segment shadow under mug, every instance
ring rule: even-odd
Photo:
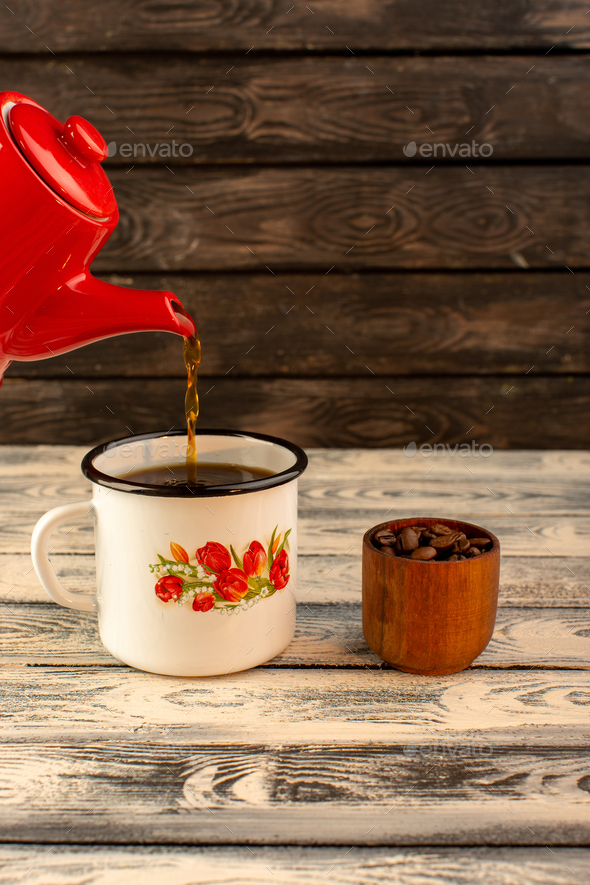
[[[124,663],[142,670],[172,676],[210,676],[230,673],[260,665],[283,651],[292,639],[295,626],[295,595],[297,560],[297,480],[308,464],[304,451],[288,441],[260,434],[212,430],[197,431],[197,451],[202,462],[228,463],[273,471],[271,475],[244,482],[197,489],[134,482],[125,474],[160,464],[183,465],[187,450],[187,433],[147,433],[97,446],[84,457],[81,470],[93,485],[93,499],[62,506],[45,514],[36,525],[32,538],[32,563],[45,590],[56,603],[76,610],[97,611],[101,641],[111,654]],[[47,556],[52,532],[63,522],[94,513],[97,581],[97,596],[67,592],[60,583]]]

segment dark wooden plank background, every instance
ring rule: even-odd
[[[174,290],[197,318],[203,342],[201,426],[227,426],[285,435],[304,445],[402,445],[410,441],[461,443],[467,434],[495,447],[584,448],[589,438],[590,214],[590,20],[585,3],[442,3],[401,0],[299,4],[263,0],[228,4],[147,2],[89,4],[16,1],[0,11],[0,84],[32,96],[63,120],[73,112],[88,117],[118,149],[104,165],[117,194],[122,221],[93,267],[104,278],[122,285]],[[111,436],[182,424],[181,342],[166,333],[148,333],[99,343],[59,358],[11,365],[0,394],[0,442],[95,443]],[[406,143],[469,143],[473,140],[494,147],[488,160],[405,158]],[[121,156],[121,145],[166,145],[173,140],[192,146],[192,156]]]
[[[308,6],[279,0],[239,0],[217,3],[198,0],[188,3],[146,0],[106,0],[99,4],[86,4],[78,0],[34,0],[15,0],[4,15],[0,46],[4,52],[45,51],[48,43],[52,51],[149,51],[167,49],[208,52],[256,49],[272,51],[296,50],[340,52],[344,44],[363,51],[394,50],[509,50],[524,48],[545,52],[552,44],[557,48],[587,48],[590,44],[590,23],[586,17],[587,4],[578,0],[562,3],[551,0],[513,0],[509,3],[490,4],[482,0],[454,0],[446,3],[430,0],[417,4],[412,0],[352,0],[316,0]]]
[[[195,148],[190,158],[175,158],[175,163],[199,164],[264,162],[283,165],[296,162],[335,163],[404,162],[403,145],[428,138],[427,123],[438,142],[463,142],[470,126],[469,139],[493,144],[493,160],[586,159],[590,156],[590,75],[585,55],[558,55],[540,59],[521,54],[497,57],[488,55],[409,57],[374,55],[358,58],[349,55],[261,56],[234,52],[223,58],[184,53],[67,54],[52,56],[45,50],[46,58],[0,57],[0,80],[13,83],[64,119],[74,112],[92,119],[109,143],[158,143],[172,126],[171,138],[190,143]],[[139,150],[134,163],[159,162]]]

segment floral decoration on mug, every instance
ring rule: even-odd
[[[175,602],[181,605],[191,602],[193,611],[206,612],[213,609],[234,611],[243,609],[285,588],[290,580],[289,568],[288,541],[291,529],[285,532],[281,542],[281,533],[277,534],[277,525],[266,548],[257,540],[253,540],[240,558],[232,546],[228,549],[217,541],[208,541],[203,547],[197,548],[194,558],[177,542],[170,542],[172,560],[158,554],[159,563],[149,565],[150,571],[160,576],[155,585],[155,595],[162,603]]]

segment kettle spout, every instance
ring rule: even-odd
[[[80,346],[113,336],[142,331],[168,331],[186,337],[196,334],[195,323],[172,292],[125,288],[98,280],[87,272],[82,272],[60,287],[40,304],[34,318],[30,318],[29,325],[42,331],[43,342],[48,351],[45,356],[67,352]]]

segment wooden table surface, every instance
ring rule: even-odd
[[[72,447],[0,448],[0,583],[3,681],[0,783],[0,883],[151,883],[371,883],[590,883],[590,663],[589,452],[496,452],[489,458],[406,458],[400,450],[313,450],[300,489],[300,572],[297,634],[290,648],[266,666],[225,677],[190,679],[153,676],[123,667],[100,646],[94,615],[62,609],[48,600],[35,577],[29,553],[30,533],[37,518],[50,507],[90,495],[78,468],[84,449]],[[391,670],[367,649],[361,630],[360,556],[362,532],[388,516],[455,516],[483,525],[499,535],[503,553],[500,601],[495,636],[471,669],[448,677],[418,677]],[[53,561],[67,586],[88,592],[94,581],[92,525],[88,520],[66,525],[54,537]]]

